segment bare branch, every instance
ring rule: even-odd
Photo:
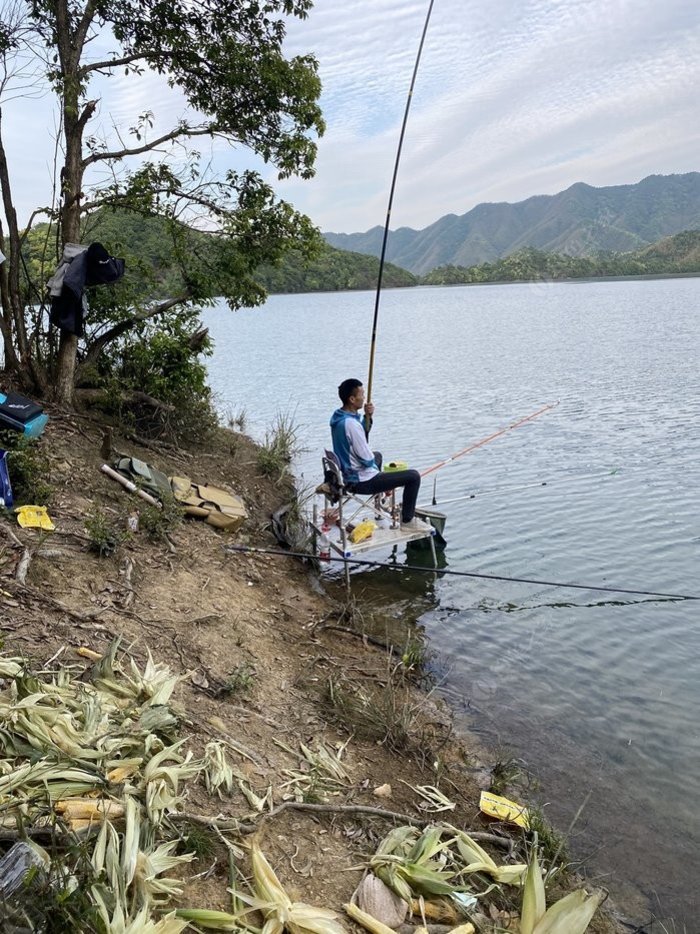
[[[80,73],[83,77],[91,72],[98,71],[110,70],[114,68],[130,64],[137,61],[147,61],[154,57],[154,53],[140,52],[128,55],[118,58],[96,62],[83,66]],[[159,54],[164,54],[160,51]]]
[[[42,207],[34,210],[31,214],[27,223],[19,238],[19,243],[23,244],[31,230],[32,225],[35,217],[42,215],[46,215],[51,216],[53,212],[53,209],[48,207]]]
[[[88,32],[94,18],[95,12],[95,7],[94,0],[88,0],[80,22],[76,31],[75,40],[75,44],[82,54],[82,49],[85,43]]]
[[[183,125],[162,136],[157,139],[138,147],[130,148],[121,149],[123,150],[94,153],[82,161],[83,169],[98,161],[119,160],[129,156],[136,155],[151,151],[164,143],[183,137],[188,137],[207,135],[216,135],[214,130],[208,126],[197,128],[193,128]]]

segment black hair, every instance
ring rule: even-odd
[[[338,394],[343,404],[345,405],[358,388],[362,387],[363,383],[359,380],[350,378],[343,381],[338,388]]]

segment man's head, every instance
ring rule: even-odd
[[[364,405],[364,388],[362,382],[356,379],[346,379],[338,386],[338,394],[344,407],[357,411]]]

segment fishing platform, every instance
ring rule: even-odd
[[[324,481],[316,488],[311,523],[314,553],[320,561],[332,553],[343,559],[346,582],[349,586],[349,562],[352,558],[380,548],[393,548],[413,542],[425,543],[430,547],[435,568],[438,564],[435,543],[441,531],[432,523],[437,519],[445,520],[443,514],[417,511],[420,526],[414,529],[402,528],[399,520],[400,510],[396,502],[395,489],[385,494],[358,495],[347,488],[338,459],[334,453],[327,450],[322,458]]]

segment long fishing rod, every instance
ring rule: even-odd
[[[547,405],[535,412],[493,433],[487,437],[466,447],[460,451],[445,459],[420,472],[422,478],[462,457],[467,454],[483,446],[493,440],[531,420],[546,412],[551,410],[558,406],[559,402],[555,402]]]
[[[442,499],[438,502],[435,498],[431,503],[425,503],[417,504],[417,508],[428,508],[432,506],[442,506],[479,498],[526,490],[534,488],[539,488],[549,486],[558,483],[565,482],[563,479],[558,481],[542,481],[530,484],[506,487],[502,487],[484,491],[477,491],[457,497],[446,499]]]
[[[619,467],[612,471],[604,471],[596,473],[580,474],[570,477],[563,477],[555,480],[539,481],[527,484],[499,487],[488,490],[477,490],[473,492],[455,497],[427,503],[418,504],[417,508],[427,508],[437,505],[441,506],[463,502],[470,500],[516,492],[532,489],[552,486],[583,479],[598,478],[611,476],[618,472]]]
[[[415,62],[404,114],[397,150],[389,197],[380,256],[370,349],[369,370],[367,385],[366,403],[371,403],[378,318],[383,274],[393,201],[401,155],[403,143],[419,65],[433,7],[435,0],[430,0]],[[371,426],[371,418],[365,414],[364,419],[365,433]]]
[[[432,568],[409,564],[399,565],[387,562],[329,556],[323,559],[324,563],[331,562],[348,563],[361,566],[388,568],[394,570],[407,570],[425,573],[473,578],[498,581],[525,583],[542,586],[656,597],[678,600],[700,600],[700,595],[695,595],[637,590],[585,584],[576,584],[536,579],[514,577],[474,572]],[[254,555],[267,555],[308,559],[314,556],[307,553],[242,545],[226,545],[225,551]]]

